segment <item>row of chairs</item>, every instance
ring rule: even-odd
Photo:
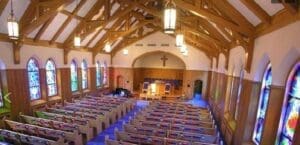
[[[123,124],[123,131],[115,130],[115,139],[117,140],[106,139],[106,145],[117,145],[124,144],[122,145],[141,144],[159,144],[163,145],[172,144],[195,145],[216,145],[223,144],[211,114],[209,110],[206,108],[195,107],[184,103],[170,102],[157,101],[150,103],[150,105],[135,115],[134,118],[130,120],[128,124]]]
[[[35,117],[22,114],[19,115],[19,122],[9,120],[5,120],[5,123],[8,129],[0,129],[0,136],[4,138],[5,141],[15,144],[27,144],[50,145],[63,145],[67,144],[82,145],[113,123],[133,108],[135,104],[135,101],[130,99],[117,97],[110,97],[104,96],[100,97],[96,96],[86,96],[86,97],[70,102],[64,102],[64,104],[57,104],[51,107],[47,107],[44,109],[39,110],[35,112]]]

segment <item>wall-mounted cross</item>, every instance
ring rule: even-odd
[[[168,59],[165,54],[161,59],[163,62],[163,67],[167,66],[166,65],[166,62]]]

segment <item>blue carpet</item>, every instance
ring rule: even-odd
[[[94,138],[89,141],[88,141],[87,145],[105,145],[105,136],[108,135],[110,139],[115,139],[114,132],[115,128],[118,128],[119,131],[123,130],[122,126],[123,124],[123,122],[128,123],[130,117],[133,118],[135,111],[136,113],[138,112],[143,108],[147,106],[149,102],[148,101],[138,100],[135,108],[120,119],[116,122],[103,131]],[[196,96],[198,97],[195,97],[191,100],[190,100],[185,103],[191,104],[195,106],[202,107],[206,107],[207,105],[207,104],[203,99],[202,101],[201,96]]]
[[[141,109],[148,105],[148,101],[137,101],[136,107],[131,111],[123,116],[124,117],[118,120],[118,121],[111,125],[99,134],[94,138],[89,141],[88,141],[87,145],[105,145],[105,136],[108,135],[110,139],[115,139],[114,132],[115,128],[118,128],[119,131],[124,129],[122,129],[123,122],[128,123],[130,117],[133,118],[135,112],[139,112],[140,110]]]

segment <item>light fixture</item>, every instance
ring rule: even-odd
[[[183,54],[184,56],[188,56],[188,50],[186,49]]]
[[[76,34],[74,37],[74,46],[76,47],[80,47],[81,45],[81,38],[79,34]]]
[[[184,35],[182,34],[177,34],[176,37],[176,46],[178,47],[182,47],[184,44]]]
[[[77,32],[76,31],[74,38],[74,46],[76,47],[80,47],[81,45],[81,38],[79,33]],[[78,0],[76,0],[77,5],[75,6],[78,7],[79,3],[78,4]],[[79,20],[77,20],[77,27],[79,23]]]
[[[129,52],[128,49],[123,49],[123,53],[124,55],[128,55]]]
[[[111,46],[109,42],[107,42],[104,47],[105,52],[110,52],[111,50]]]
[[[13,0],[11,0],[11,12],[7,20],[8,35],[10,39],[18,39],[19,37],[19,26],[17,21],[15,17],[14,18],[13,4]]]
[[[168,34],[173,34],[175,30],[176,26],[176,9],[175,5],[172,0],[168,0],[168,1],[165,6],[164,13],[164,32]]]
[[[180,51],[181,53],[185,53],[186,50],[187,52],[187,48],[185,44],[180,47]]]

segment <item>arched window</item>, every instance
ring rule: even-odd
[[[287,90],[282,110],[282,115],[281,120],[282,118],[279,128],[279,136],[277,140],[279,145],[291,145],[292,143],[296,128],[297,122],[299,118],[300,112],[300,63],[298,63],[292,71],[287,86]]]
[[[53,96],[57,95],[57,90],[56,73],[56,69],[54,61],[52,59],[48,59],[46,63],[46,78],[47,88],[48,96]]]
[[[96,64],[96,86],[99,87],[101,86],[101,65],[99,61],[97,61]]]
[[[30,100],[36,100],[41,98],[40,83],[39,68],[37,60],[33,58],[29,59],[27,66],[28,78],[29,86]]]
[[[81,64],[82,79],[82,89],[87,89],[88,87],[88,75],[87,77],[88,72],[88,68],[86,60],[83,60]]]
[[[77,64],[75,60],[72,60],[70,68],[71,78],[71,91],[73,92],[78,91],[78,83]]]
[[[271,64],[269,64],[265,70],[262,82],[262,86],[259,100],[258,104],[258,108],[257,113],[255,125],[253,136],[253,141],[257,144],[259,144],[261,140],[262,134],[263,131],[266,114],[268,103],[270,92],[270,88],[272,81]]]
[[[107,75],[108,71],[107,68],[108,70],[107,65],[107,64],[108,63],[104,62],[103,75],[103,84],[106,85],[107,85],[108,77],[108,73]]]

